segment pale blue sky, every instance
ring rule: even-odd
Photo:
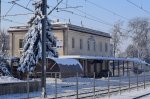
[[[63,3],[61,3],[59,7],[62,8],[66,7],[65,3],[68,1],[68,7],[82,6],[77,9],[71,8],[73,9],[67,9],[65,10],[70,11],[74,13],[74,14],[72,14],[64,11],[58,12],[56,10],[48,17],[53,20],[60,19],[60,21],[63,21],[68,22],[69,18],[70,19],[72,24],[75,24],[80,26],[81,20],[85,27],[87,27],[110,33],[112,28],[113,27],[102,23],[100,23],[100,21],[104,21],[110,24],[114,24],[115,22],[119,20],[123,21],[124,25],[123,29],[124,28],[126,29],[128,21],[133,18],[138,17],[150,17],[150,14],[146,13],[128,2],[126,1],[128,0],[64,0]],[[27,22],[31,17],[31,15],[27,15],[25,16],[16,16],[6,17],[4,18],[10,19],[16,22],[22,23],[24,24],[20,24],[6,21],[2,20],[2,28],[5,28],[6,31],[10,26],[23,25],[25,25]],[[150,5],[149,7],[150,1],[150,0],[129,0],[139,6],[141,6],[148,11],[150,11]],[[16,5],[12,8],[12,10],[7,14],[21,14],[30,13],[30,12]],[[12,1],[10,0],[2,0],[2,15],[5,15],[7,11],[11,8],[12,4],[6,2]],[[49,12],[52,7],[50,6],[55,6],[57,2],[57,0],[47,0],[50,7],[50,9],[48,9]],[[125,19],[100,8],[101,7],[105,8],[122,16],[128,19]],[[18,3],[24,6],[26,6],[29,0],[19,0]],[[34,10],[34,7],[32,7],[32,2],[27,7],[33,10]],[[92,3],[96,4],[100,7],[95,6]],[[88,18],[92,19],[92,20],[86,19]],[[88,2],[88,1],[93,2],[91,3]],[[79,15],[81,15],[79,16],[77,16],[75,14]],[[84,17],[79,17],[82,16]]]

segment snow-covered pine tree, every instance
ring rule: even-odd
[[[0,70],[4,76],[12,76],[12,75],[9,70],[9,67],[5,59],[3,58],[6,56],[0,56]]]
[[[36,65],[42,57],[42,41],[41,43],[42,39],[42,27],[41,23],[42,17],[40,9],[41,9],[39,5],[38,7],[39,4],[36,4],[36,8],[35,12],[36,12],[35,16],[30,20],[30,25],[31,25],[28,32],[25,37],[24,42],[23,54],[22,55],[20,61],[20,65],[18,69],[20,71],[24,73],[27,72],[33,72],[35,68]],[[57,57],[57,53],[54,48],[55,45],[56,47],[56,37],[55,39],[54,35],[51,30],[51,25],[47,17],[47,24],[46,41],[46,53],[47,57]]]

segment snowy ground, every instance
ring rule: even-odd
[[[148,89],[140,89],[138,90],[136,89],[129,92],[129,91],[119,94],[119,93],[114,95],[114,94],[109,97],[110,96],[105,97],[101,97],[103,99],[131,99],[135,98],[144,94],[150,93],[150,87],[146,88]],[[150,99],[150,95],[147,96],[142,98],[139,99]],[[99,99],[100,97],[96,98]]]
[[[7,76],[1,76],[0,79],[0,84],[5,83],[11,83],[22,82],[26,82],[21,80],[20,80],[16,78]]]
[[[75,95],[71,97],[68,97],[70,99],[74,99],[76,96],[76,88],[77,90],[76,83],[77,78],[75,77],[71,77],[73,78],[57,79],[57,89],[56,91],[55,80],[54,78],[47,78],[47,94],[49,98],[54,98],[56,94],[55,94],[57,91],[57,96],[66,98],[70,95]],[[92,78],[80,78],[79,76],[78,80],[79,96],[83,96],[83,93],[89,93],[93,95],[94,83],[94,79]],[[126,76],[126,77],[118,77],[110,77],[109,82],[110,80],[110,89],[115,88],[118,90],[119,85],[121,85],[123,89],[123,85],[124,86],[128,87],[129,83],[129,77]],[[98,89],[101,93],[106,91],[107,93],[108,83],[108,79],[106,78],[102,78],[100,79],[95,79],[95,86],[96,86],[95,90],[98,91]],[[133,75],[130,77],[131,85],[132,87],[132,85],[136,86],[138,80],[139,84],[139,85],[143,85],[144,81],[144,74],[142,74],[138,76],[138,78],[137,80],[137,75]],[[27,98],[27,93],[23,94],[18,94],[4,95],[0,96],[0,99],[14,99]],[[9,81],[7,82],[16,82],[20,81],[20,80],[13,78],[6,77],[2,77],[1,79],[0,77],[0,83]],[[28,95],[31,97],[36,97],[40,96],[41,92],[40,91],[38,92],[33,92]],[[117,98],[114,97],[116,97],[116,96],[110,96],[115,98],[115,99],[120,99],[120,97],[125,97],[130,93],[126,92],[124,94],[118,95],[117,96]],[[146,72],[145,79],[147,83],[150,82],[150,74]],[[147,85],[147,87],[146,90],[142,89],[144,91],[140,92],[139,91],[137,92],[141,94],[143,94],[142,92],[150,91],[150,87],[149,89]],[[130,92],[137,93],[136,89],[135,92],[132,91]],[[24,90],[22,89],[17,89],[20,90]],[[130,94],[129,96],[131,97]],[[104,97],[107,98],[109,97]],[[132,93],[131,95],[133,95]],[[136,96],[136,94],[134,95]],[[128,99],[130,99],[129,97]],[[120,82],[121,81],[121,84]]]

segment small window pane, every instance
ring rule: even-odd
[[[84,40],[80,39],[80,49],[84,48],[83,47],[83,41]]]
[[[108,45],[109,44],[105,43],[105,52],[109,51],[108,50]]]
[[[90,43],[88,39],[88,50],[90,50]]]
[[[72,38],[72,48],[75,48],[75,40],[76,39]]]
[[[19,39],[19,48],[23,48],[23,39]]]

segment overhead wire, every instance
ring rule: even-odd
[[[89,20],[94,21],[99,23],[104,24],[108,26],[114,27],[114,24],[107,22],[94,16],[90,14],[86,13],[87,16],[86,17],[83,15],[73,12],[65,10],[62,10],[63,11],[73,14],[77,16],[85,18]],[[73,9],[81,13],[85,14],[85,12],[81,10],[77,9],[73,7],[72,6]],[[122,28],[121,29],[127,32],[129,32],[129,30]],[[65,5],[63,2],[61,3],[64,5]],[[67,5],[71,6],[68,4],[67,4]],[[89,16],[91,17],[88,17]],[[61,11],[61,10],[60,10],[60,11]]]
[[[150,14],[150,12],[144,9],[143,7],[138,5],[134,3],[129,0],[126,0],[127,2],[133,5],[138,8],[144,12],[148,14]]]
[[[11,10],[12,10],[15,5],[17,5],[23,8],[24,8],[29,11],[33,11],[29,9],[28,8],[21,5],[17,3],[16,2],[16,1],[7,2],[3,1],[1,2],[9,4],[11,4],[9,3],[13,4],[10,8],[10,10],[9,8],[5,15],[1,16],[0,17],[1,20],[6,21],[13,23],[21,24],[26,25],[24,23],[18,22],[7,18],[5,17],[12,16],[21,16],[25,15],[34,14],[32,13],[18,14],[9,14]]]
[[[26,8],[27,8],[32,0],[29,0],[26,6]]]
[[[0,16],[1,17],[10,17],[13,16],[11,17],[18,16],[22,16],[31,15],[35,13],[19,13],[17,14],[9,14]]]
[[[97,4],[92,2],[93,1],[86,0],[87,2],[95,6],[108,12],[114,15],[122,18],[126,20],[130,20],[124,16],[121,15],[115,12],[110,10],[107,8],[101,6]]]
[[[71,14],[75,14],[74,15],[82,17],[93,21],[107,25],[111,26],[115,26],[114,25],[110,23],[100,19],[96,17],[81,10],[74,8],[75,10],[79,12],[84,14],[85,15],[78,14],[74,12]],[[15,4],[29,11],[34,12],[32,10],[19,4],[15,2],[12,2],[12,4]],[[60,3],[65,4],[61,1],[64,1],[62,0],[48,13],[48,15],[54,10],[55,10]],[[17,14],[15,15],[9,15],[12,16],[17,16]],[[10,20],[8,21],[12,22],[14,21]],[[122,29],[128,31],[126,29],[120,28]],[[14,23],[18,23],[20,22],[16,22]],[[83,16],[86,15],[88,16]],[[68,5],[68,4],[67,3],[67,5]],[[72,6],[72,8],[73,8],[73,7]],[[70,12],[69,11],[69,13],[70,13]],[[18,15],[19,15],[19,14],[18,13]],[[20,13],[20,15],[21,15],[21,14]],[[89,16],[90,16],[90,17],[89,18]],[[22,24],[22,23],[21,22],[21,24]]]
[[[8,4],[8,2],[1,0],[2,3]]]
[[[58,2],[57,5],[46,15],[50,15],[55,9],[56,11],[56,9],[60,3],[62,3],[63,0],[62,0]]]
[[[92,17],[94,21],[95,19],[102,23],[110,25],[113,25],[103,20],[98,18],[93,15],[87,13],[83,11],[72,7],[73,9],[85,15],[85,14],[87,15],[83,17],[86,18],[88,16]],[[90,18],[88,17],[88,19],[92,19]],[[62,3],[62,4],[66,5],[63,3]],[[69,4],[69,6],[70,6],[70,5]],[[73,11],[73,13],[74,13],[74,12]]]
[[[15,1],[10,2],[13,4],[15,4],[31,12],[35,12],[34,11],[20,4],[15,2]]]
[[[9,8],[5,15],[6,17],[8,13],[12,10],[15,5],[14,3],[10,8],[10,10]]]
[[[26,25],[26,24],[19,22],[9,19],[5,18],[1,18],[5,21],[7,21],[13,23],[21,24]]]

